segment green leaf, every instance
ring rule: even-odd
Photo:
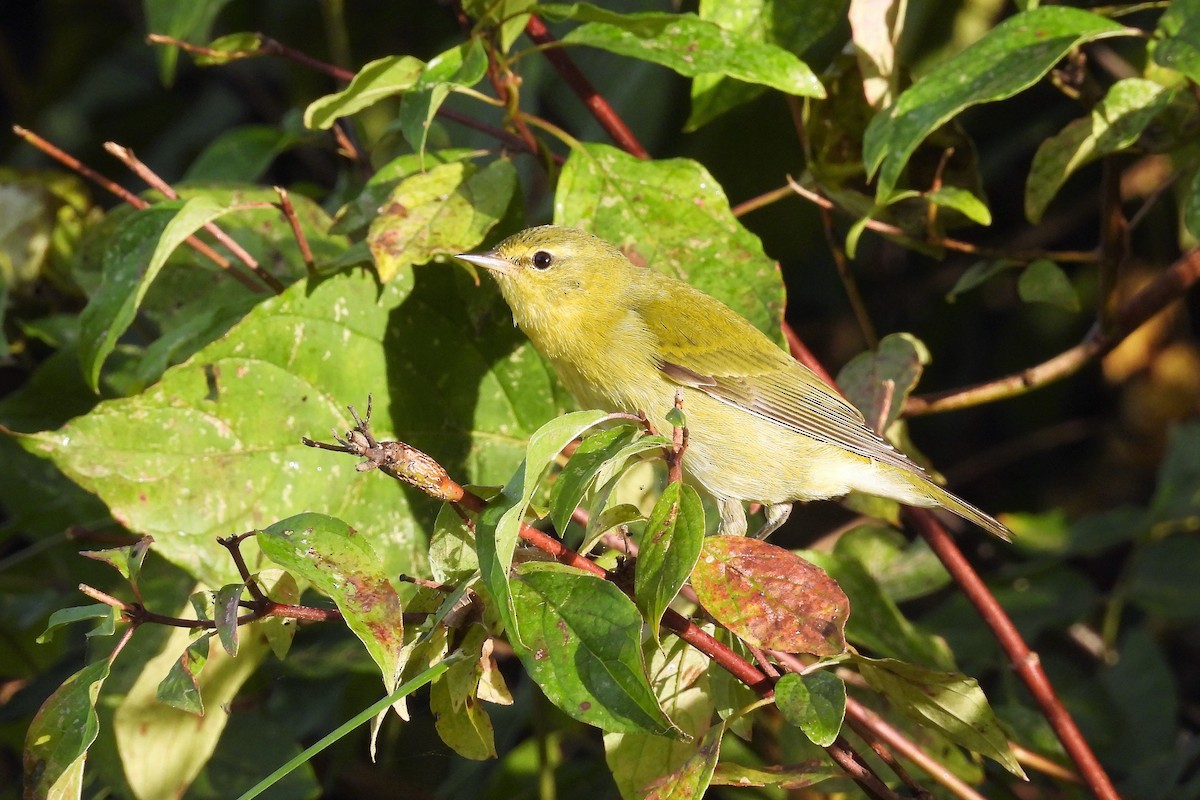
[[[530,16],[527,12],[532,11],[537,4],[536,0],[464,0],[461,5],[464,12],[483,26],[498,29],[500,50],[506,53],[511,49],[513,43],[523,32]]]
[[[650,514],[636,563],[634,578],[634,594],[636,603],[650,629],[651,636],[657,644],[661,641],[659,627],[663,614],[688,578],[699,557],[705,534],[704,511],[701,500],[694,488],[675,481],[667,486]]]
[[[785,297],[776,262],[765,255],[760,241],[733,216],[719,182],[699,163],[686,159],[643,161],[607,145],[586,144],[571,153],[563,167],[555,197],[554,223],[585,228],[620,247],[635,263],[681,278],[727,304],[777,341]]]
[[[435,56],[424,68],[418,81],[404,96],[399,117],[400,126],[405,138],[417,153],[419,157],[423,157],[427,140],[429,128],[435,115],[448,95],[457,87],[472,87],[486,75],[488,57],[480,39],[473,38],[467,42]]]
[[[1088,116],[1071,122],[1057,134],[1043,141],[1034,156],[1026,186],[1025,213],[1030,222],[1039,223],[1046,208],[1069,177],[1085,165],[1107,155],[1127,149],[1134,145],[1148,125],[1168,106],[1175,92],[1155,82],[1139,78],[1127,78],[1112,85],[1102,100],[1094,106]]]
[[[824,97],[824,90],[816,76],[808,66],[784,49],[731,32],[688,13],[680,14],[652,12],[621,14],[586,3],[569,4],[541,4],[538,11],[546,18],[560,21],[568,19],[585,22],[561,38],[563,44],[582,44],[665,66],[688,78],[716,72],[747,83],[759,84],[798,96]]]
[[[738,787],[776,787],[786,790],[803,789],[829,779],[843,777],[845,772],[828,758],[821,758],[786,764],[781,768],[748,766],[726,762],[718,764],[713,776],[712,785]]]
[[[707,732],[690,758],[677,770],[651,784],[645,796],[647,800],[702,800],[708,790],[718,760],[725,731],[725,724],[723,720]]]
[[[460,482],[497,483],[504,480],[521,460],[529,434],[563,407],[549,369],[514,327],[494,286],[475,289],[460,271],[435,269],[405,272],[381,290],[373,276],[362,270],[292,287],[282,295],[262,302],[221,340],[205,348],[140,396],[102,403],[56,432],[20,436],[22,446],[49,459],[84,488],[98,495],[132,532],[155,535],[155,551],[215,587],[239,579],[228,558],[214,557],[214,537],[258,527],[293,514],[301,497],[306,509],[339,517],[358,530],[368,532],[388,574],[424,572],[426,523],[415,519],[410,496],[383,474],[361,475],[351,458],[303,447],[299,439],[346,427],[345,405],[375,395],[375,434],[388,440],[388,422],[403,426],[407,443],[435,456]],[[247,541],[246,557],[253,564],[255,544]]]
[[[442,164],[469,160],[486,154],[487,152],[461,148],[425,152],[424,156],[413,153],[404,154],[395,158],[375,171],[357,196],[338,211],[331,232],[346,234],[354,234],[368,227],[379,213],[380,208],[402,180],[425,171],[429,163]]]
[[[509,595],[509,573],[524,516],[542,475],[566,445],[609,415],[602,411],[580,411],[561,416],[543,425],[529,438],[525,459],[499,498],[488,506],[477,522],[475,540],[482,578],[493,598],[510,633],[516,631],[511,617],[512,601]]]
[[[82,796],[84,763],[88,752],[100,729],[95,706],[99,693],[110,672],[110,662],[103,660],[91,664],[69,677],[44,702],[26,732],[23,759],[26,798],[77,798]]]
[[[288,605],[297,605],[300,599],[300,590],[295,578],[287,570],[265,569],[257,572],[256,579],[264,594],[275,602]],[[272,616],[259,622],[258,624],[272,652],[277,659],[282,660],[286,658],[297,630],[295,621],[279,616]]]
[[[1089,12],[1061,5],[1032,9],[1010,17],[960,53],[942,63],[905,91],[888,111],[873,118],[865,133],[863,161],[871,175],[879,172],[877,198],[882,201],[892,195],[911,154],[928,135],[962,111],[977,104],[1005,99],[1033,85],[1072,49],[1087,42],[1115,36],[1133,35],[1137,32]]]
[[[1138,549],[1130,567],[1129,590],[1131,601],[1152,613],[1165,619],[1183,621],[1200,617],[1200,598],[1195,590],[1195,565],[1200,562],[1200,539],[1192,535],[1181,534],[1148,544]]]
[[[114,607],[104,603],[97,603],[92,605],[59,609],[52,613],[45,629],[36,639],[38,644],[46,644],[52,640],[54,631],[60,627],[82,621],[95,619],[100,621],[87,635],[89,637],[99,635],[112,635],[115,631],[115,624],[117,617],[117,613]]]
[[[144,560],[153,542],[153,537],[144,537],[132,545],[128,545],[123,547],[89,551],[82,551],[80,555],[93,560],[108,564],[118,571],[132,586],[136,586]]]
[[[213,140],[188,167],[184,180],[191,182],[221,182],[226,181],[249,182],[259,180],[277,156],[303,142],[301,137],[290,131],[271,125],[245,125],[222,133]]]
[[[639,433],[632,424],[623,424],[595,432],[584,438],[556,479],[551,489],[550,502],[550,516],[556,530],[562,535],[566,532],[572,515],[595,480],[597,473]]]
[[[1200,3],[1195,0],[1172,0],[1166,11],[1159,19],[1151,46],[1154,63],[1186,75],[1194,83],[1200,83]]]
[[[713,23],[744,40],[776,45],[796,55],[801,55],[843,19],[846,0],[700,0],[699,15],[701,20]],[[718,72],[695,76],[691,90],[692,107],[684,130],[690,132],[698,129],[729,109],[750,101],[762,94],[766,87],[729,78]]]
[[[804,675],[789,673],[781,677],[775,688],[775,703],[784,719],[789,723],[800,728],[813,744],[824,747],[831,745],[840,733],[845,713],[846,701],[846,687],[843,681],[828,670],[817,670]]]
[[[1021,262],[1005,259],[977,261],[963,272],[952,288],[946,294],[947,302],[953,302],[961,295],[989,281],[994,277],[998,275],[1021,266]]]
[[[346,88],[338,92],[321,97],[309,104],[304,113],[304,125],[310,129],[329,130],[339,118],[353,114],[382,100],[410,90],[418,81],[425,66],[424,62],[411,56],[389,56],[368,63],[361,68]]]
[[[1183,224],[1189,234],[1196,239],[1200,239],[1200,167],[1193,172],[1193,173],[1185,191],[1182,204],[1183,210],[1182,218]]]
[[[1057,264],[1047,259],[1038,259],[1027,266],[1018,279],[1018,294],[1025,303],[1042,302],[1057,306],[1068,311],[1080,311],[1080,304],[1078,296],[1069,278]]]
[[[236,583],[223,586],[216,593],[214,600],[214,618],[218,635],[222,646],[231,657],[237,657],[239,645],[239,628],[238,621],[239,603],[244,587],[243,583]]]
[[[389,581],[377,554],[367,538],[337,519],[314,513],[305,513],[276,523],[258,532],[257,538],[264,554],[278,565],[308,581],[334,601],[350,629],[361,640],[380,670],[387,692],[394,690],[397,676],[398,656],[403,640],[403,622],[400,598]]]
[[[659,735],[676,735],[678,731],[663,713],[647,680],[640,644],[641,618],[632,602],[611,582],[556,563],[529,562],[517,567],[511,586],[511,595],[519,623],[520,642],[511,642],[529,673],[552,702],[571,717],[606,731],[653,733]]]
[[[886,696],[896,710],[920,724],[930,726],[940,731],[960,746],[994,760],[1018,778],[1025,779],[1025,774],[1011,751],[1007,736],[975,680],[961,674],[942,672],[890,659],[875,660],[853,655],[861,675],[872,687]]]
[[[515,169],[507,159],[497,159],[481,170],[469,163],[455,162],[438,165],[426,172],[413,175],[399,183],[382,206],[370,229],[367,240],[381,280],[388,283],[409,266],[430,262],[436,255],[453,255],[476,247],[507,211],[517,186]]]
[[[848,599],[834,580],[818,567],[787,550],[753,538],[729,536],[712,536],[704,540],[700,557],[692,573],[692,585],[704,609],[724,627],[753,646],[796,653],[835,655],[845,651],[844,629],[850,608]]]
[[[452,504],[446,503],[440,509],[430,538],[429,557],[431,572],[436,581],[450,585],[455,585],[470,578],[480,569],[475,551],[474,532]]]
[[[894,528],[875,525],[860,525],[848,531],[838,539],[834,547],[834,554],[839,557],[856,561],[864,568],[887,597],[897,603],[930,595],[946,587],[952,581],[948,572],[923,539],[909,540]],[[858,604],[852,599],[852,606],[858,614]]]
[[[92,391],[98,390],[100,370],[121,335],[131,324],[150,285],[175,249],[204,224],[234,209],[222,206],[209,197],[198,197],[185,201],[166,201],[130,215],[113,233],[105,254],[103,282],[80,316],[80,360],[85,376]]]
[[[864,415],[870,425],[886,432],[899,418],[907,398],[917,386],[924,368],[932,360],[929,351],[919,339],[909,333],[894,333],[886,336],[880,341],[875,351],[861,353],[845,365],[838,375],[837,384]]]
[[[198,679],[208,659],[213,632],[209,630],[187,646],[179,658],[173,664],[166,677],[157,685],[156,696],[158,701],[174,708],[202,717],[205,713]]]
[[[184,4],[174,0],[142,0],[148,32],[163,34],[173,38],[196,44],[206,42],[210,37],[210,32],[217,16],[229,0],[190,0]],[[160,46],[158,57],[160,78],[165,86],[173,86],[179,51],[176,46]]]
[[[605,757],[622,797],[628,800],[640,800],[645,797],[649,785],[683,767],[697,752],[697,741],[709,730],[714,708],[714,702],[709,677],[709,658],[676,636],[668,634],[660,647],[649,648],[648,673],[651,685],[664,711],[688,738],[637,733],[608,733],[604,735]]]
[[[221,36],[209,42],[206,48],[215,53],[194,54],[194,61],[197,66],[220,66],[241,59],[255,57],[262,54],[262,35],[255,32],[237,32]]]
[[[991,224],[992,218],[990,211],[985,203],[973,193],[964,188],[952,186],[943,186],[935,190],[924,193],[923,197],[931,204],[952,209],[959,212],[973,222],[986,226]]]
[[[493,727],[489,717],[476,696],[481,674],[480,660],[487,637],[485,626],[476,624],[469,627],[458,650],[460,658],[455,661],[441,680],[433,684],[430,695],[430,708],[439,737],[459,755],[472,760],[485,760],[497,757]]]
[[[1150,504],[1150,514],[1155,522],[1168,522],[1181,523],[1189,528],[1194,528],[1196,519],[1200,514],[1200,422],[1193,421],[1176,425],[1170,432],[1167,451],[1159,467],[1156,490]]]

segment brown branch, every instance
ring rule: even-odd
[[[847,696],[846,709],[846,720],[858,734],[868,741],[873,737],[912,762],[926,773],[935,781],[963,800],[985,800],[982,796],[945,766],[881,717],[853,698]]]
[[[150,203],[100,174],[77,159],[36,134],[18,125],[12,127],[15,134],[37,149],[126,203],[139,210],[149,207]],[[262,292],[262,287],[249,276],[234,268],[230,261],[195,236],[190,236],[185,240],[188,245],[254,292]]]
[[[568,53],[561,49],[558,42],[550,33],[544,22],[535,15],[531,15],[526,25],[525,31],[532,41],[540,47],[542,53],[607,133],[617,146],[638,158],[648,160],[650,156],[618,114],[578,68]]]
[[[291,227],[293,235],[301,254],[310,277],[316,277],[317,273],[313,255],[307,239],[303,231],[287,191],[281,186],[273,186],[280,200],[280,209]]]
[[[1180,299],[1200,278],[1200,248],[1195,248],[1182,256],[1164,272],[1130,299],[1115,315],[1112,327],[1106,331],[1096,324],[1078,345],[1039,364],[1001,378],[967,387],[923,395],[910,395],[905,406],[905,415],[917,415],[959,409],[1020,395],[1030,390],[1071,375],[1095,358],[1109,351],[1149,319],[1170,304]]]
[[[262,591],[253,577],[240,551],[240,545],[245,539],[257,535],[252,531],[238,535],[225,538],[218,537],[217,542],[227,549],[244,584],[250,593],[256,604],[263,605],[271,602]]]
[[[278,294],[283,292],[285,287],[277,278],[260,266],[258,262],[240,245],[214,223],[210,221],[204,223],[203,227],[208,231],[265,284]],[[132,150],[112,142],[105,142],[104,148],[129,168],[152,188],[156,189],[169,199],[178,199],[179,195],[171,186],[136,157]]]
[[[1078,770],[1083,781],[1099,800],[1120,800],[1116,790],[1070,715],[1062,704],[1041,665],[1038,655],[1030,649],[1002,607],[956,545],[950,535],[931,512],[925,509],[909,508],[907,516],[952,576],[969,601],[973,604],[1009,658],[1010,664],[1032,695]]]
[[[838,274],[847,298],[868,348],[874,350],[878,344],[878,334],[867,310],[866,305],[850,267],[846,254],[833,230],[832,212],[828,209],[820,208],[822,228]]]
[[[744,201],[733,207],[731,211],[734,216],[739,218],[754,211],[772,204],[784,198],[792,197],[796,194],[790,186],[783,186]]]

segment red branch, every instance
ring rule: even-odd
[[[552,36],[544,23],[536,16],[531,16],[525,28],[526,35],[542,48],[542,53],[619,147],[638,158],[650,160],[650,155],[604,97],[599,93],[566,52],[559,48],[557,40]]]

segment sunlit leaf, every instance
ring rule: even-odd
[[[632,602],[613,583],[556,563],[529,562],[517,568],[510,588],[519,624],[521,643],[512,642],[526,668],[550,701],[571,717],[606,731],[675,734],[677,730],[664,715],[647,680],[640,644],[641,618]]]
[[[82,795],[84,763],[88,750],[97,737],[99,724],[95,707],[99,693],[109,674],[110,664],[106,659],[89,665],[65,680],[43,703],[26,734],[23,760],[26,798],[77,798]]]
[[[717,621],[750,644],[764,648],[819,655],[834,655],[845,651],[844,629],[850,612],[849,601],[833,579],[822,570],[787,550],[753,538],[729,536],[706,537],[692,576],[692,584],[702,605]]]
[[[687,580],[699,556],[705,533],[704,512],[701,500],[695,489],[680,482],[673,482],[665,489],[651,513],[642,539],[634,574],[635,600],[645,619],[655,643],[660,641],[659,625],[664,612]]]
[[[368,63],[358,71],[349,85],[341,91],[319,98],[308,105],[304,113],[304,125],[313,129],[330,129],[338,118],[353,114],[382,100],[404,92],[416,85],[425,66],[424,62],[411,56],[389,56]]]
[[[1136,142],[1146,128],[1170,102],[1174,91],[1155,82],[1139,78],[1127,78],[1112,85],[1102,100],[1093,107],[1089,115],[1070,123],[1057,134],[1043,141],[1035,154],[1026,186],[1025,211],[1027,218],[1034,223],[1040,221],[1046,208],[1068,178],[1083,166],[1104,156],[1127,149]]]
[[[829,670],[817,670],[803,675],[791,673],[783,675],[775,686],[775,702],[785,720],[801,729],[814,744],[824,747],[833,743],[840,733],[846,706],[846,687],[844,682]]]
[[[1030,87],[1072,49],[1086,42],[1115,36],[1132,35],[1134,31],[1093,13],[1065,6],[1048,6],[1025,11],[1008,18],[962,52],[940,64],[902,93],[895,104],[886,112],[873,118],[865,134],[863,160],[869,173],[880,172],[876,195],[881,201],[891,196],[913,151],[924,138],[960,112],[976,104],[1004,99]]]

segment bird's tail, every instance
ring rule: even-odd
[[[1008,542],[1012,542],[1012,533],[1007,527],[991,516],[943,488],[931,482],[925,487],[934,502],[961,517],[977,525],[992,534]]]

